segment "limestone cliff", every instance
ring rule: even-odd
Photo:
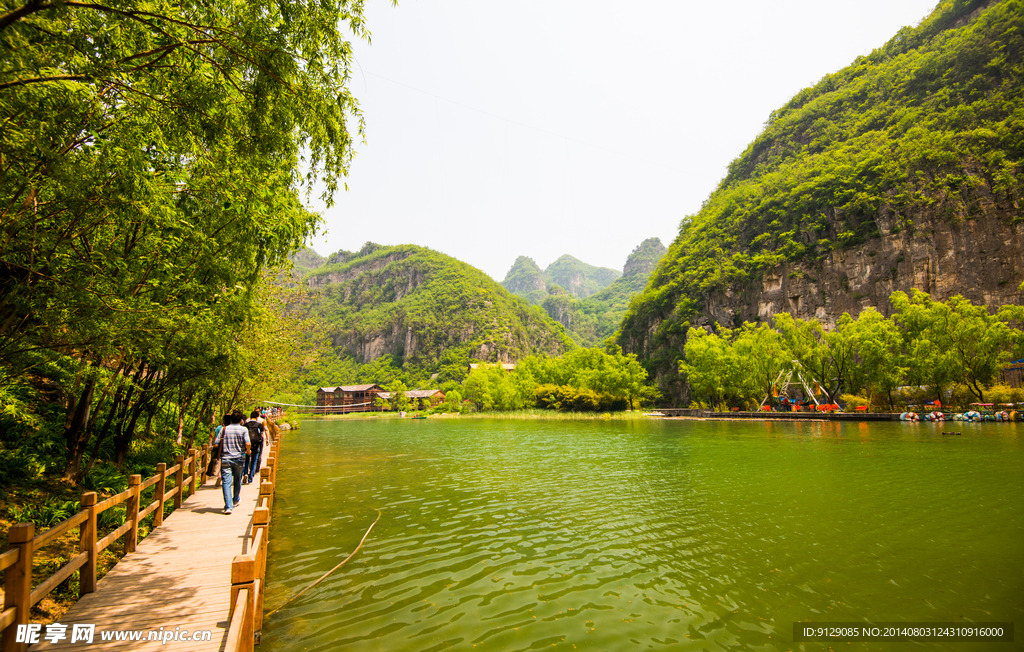
[[[856,316],[864,307],[873,306],[888,315],[890,295],[895,291],[923,290],[939,301],[960,294],[973,302],[995,308],[1007,304],[1019,304],[1024,298],[1019,286],[1024,280],[1024,222],[1014,221],[1016,212],[991,206],[977,216],[954,222],[927,212],[912,215],[913,228],[898,230],[880,214],[881,235],[855,247],[831,251],[822,261],[790,261],[768,270],[759,278],[708,294],[705,315],[707,320],[728,325],[770,319],[775,313],[786,312],[803,319],[815,318],[830,327],[843,312]]]

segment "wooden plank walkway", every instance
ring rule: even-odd
[[[138,544],[136,551],[125,556],[97,584],[97,590],[79,600],[58,622],[67,625],[66,639],[54,642],[45,641],[46,627],[42,632],[39,643],[30,647],[30,651],[55,650],[184,650],[201,652],[223,650],[228,627],[232,558],[249,552],[252,519],[259,488],[257,483],[242,485],[240,502],[231,515],[223,515],[223,491],[212,476],[155,530]],[[173,631],[178,628],[190,632],[206,630],[213,632],[209,642],[146,640],[150,632]],[[110,630],[142,631],[142,641],[102,641],[101,632]],[[96,628],[92,643],[70,642],[74,624],[95,624]]]

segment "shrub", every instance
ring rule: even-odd
[[[41,504],[28,504],[21,506],[12,506],[10,510],[10,518],[15,522],[32,522],[40,530],[49,528],[60,523],[74,515],[80,510],[80,503],[75,500],[51,500]]]
[[[83,486],[100,494],[106,494],[110,495],[119,493],[128,488],[128,480],[125,474],[111,464],[99,461],[88,473],[82,481]]]
[[[1013,403],[1024,402],[1024,388],[1017,387],[1013,387],[1003,384],[997,384],[990,387],[985,394],[987,402],[997,403]]]
[[[534,391],[534,405],[539,408],[563,411],[585,412],[598,411],[621,411],[626,409],[627,405],[626,399],[596,392],[592,390],[565,385],[544,384],[536,387]]]
[[[842,394],[839,399],[845,406],[846,411],[853,411],[855,408],[860,407],[870,406],[871,403],[869,399],[861,396],[849,394]]]

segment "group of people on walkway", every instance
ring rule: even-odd
[[[253,410],[247,419],[241,410],[237,409],[223,416],[223,423],[215,429],[210,466],[207,471],[208,475],[212,475],[215,462],[220,461],[220,475],[224,499],[224,514],[230,514],[240,501],[241,485],[250,483],[259,476],[264,442],[270,440],[270,435],[264,415],[258,410]]]

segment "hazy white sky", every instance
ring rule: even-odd
[[[361,102],[367,125],[367,142],[359,145],[346,192],[339,192],[334,207],[323,211],[326,230],[312,245],[320,254],[359,249],[364,242],[424,245],[473,264],[500,282],[518,255],[531,256],[542,268],[566,252],[594,265],[621,269],[630,251],[644,239],[657,235],[667,246],[675,237],[680,219],[696,212],[724,175],[728,164],[758,135],[769,115],[799,91],[885,43],[901,26],[918,24],[938,0],[674,0],[639,0],[631,3],[590,0],[403,0],[396,8],[385,0],[367,0],[366,11],[373,44],[355,43],[357,66],[350,86]]]

